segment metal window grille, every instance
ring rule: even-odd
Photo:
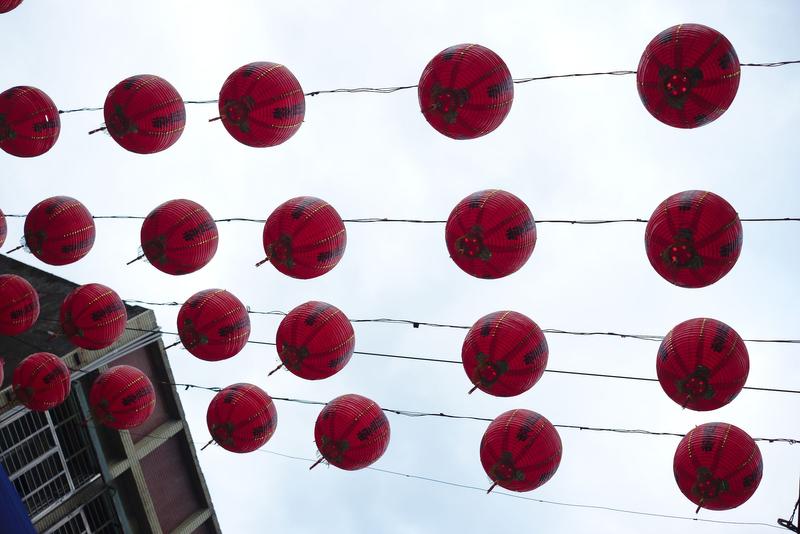
[[[45,534],[119,534],[123,532],[119,524],[108,492],[104,492],[83,506],[75,510],[58,524],[45,532]]]

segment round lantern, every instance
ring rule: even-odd
[[[173,145],[180,137],[184,129],[186,117],[184,102],[175,88],[165,80],[155,75],[136,75],[122,81],[109,91],[104,106],[104,115],[107,130],[117,143],[128,151],[141,154],[150,154],[162,151]]]
[[[512,194],[501,190],[484,190],[472,194],[458,203],[449,215],[445,230],[446,245],[450,256],[459,268],[474,277],[491,279],[504,277],[520,269],[532,254],[536,241],[536,231],[535,222],[532,214],[524,202]]]
[[[387,418],[379,406],[373,400],[354,394],[347,394],[334,399],[325,406],[316,420],[314,434],[317,447],[323,459],[335,466],[345,470],[357,470],[367,467],[379,459],[384,453],[388,446],[390,438],[390,426]]]
[[[511,108],[514,94],[514,84],[508,68],[501,58],[491,50],[476,44],[461,44],[445,49],[434,57],[424,69],[418,85],[418,95],[421,110],[427,121],[439,132],[453,139],[474,139],[495,130],[504,120]]]
[[[233,294],[221,289],[208,289],[195,294],[183,304],[178,314],[177,322],[180,339],[187,350],[197,358],[207,361],[218,361],[230,358],[240,352],[247,342],[250,334],[250,322],[247,309]]]
[[[72,343],[84,349],[95,350],[108,347],[118,340],[124,333],[127,320],[127,312],[123,302],[115,291],[101,284],[92,283],[78,287],[69,294],[62,304],[60,312],[60,319],[62,330]]]
[[[156,405],[155,391],[149,378],[141,371],[134,367],[126,365],[119,365],[110,368],[99,375],[95,380],[89,392],[89,403],[93,417],[96,421],[108,427],[119,430],[134,428],[142,424],[150,417]]]
[[[548,358],[548,346],[544,335],[538,325],[523,314],[512,311],[499,311],[487,315],[478,320],[470,329],[465,338],[462,349],[462,362],[466,373],[474,387],[495,396],[506,397],[518,395],[530,389],[541,377],[546,367]]]
[[[749,435],[739,428],[730,424],[715,422],[701,425],[694,428],[681,440],[674,457],[673,470],[676,481],[681,491],[686,497],[700,508],[712,510],[728,510],[739,506],[748,500],[756,490],[761,480],[763,467],[762,456],[756,443]]]
[[[175,275],[180,275],[195,272],[207,264],[215,255],[218,244],[218,230],[213,218],[202,206],[190,200],[176,199],[161,204],[148,214],[142,226],[140,235],[142,251],[152,265],[164,273]]]
[[[7,234],[7,226],[6,219],[4,213],[0,209],[0,247],[4,244]]]
[[[295,375],[308,380],[317,380],[329,377],[341,370],[349,361],[353,353],[355,342],[354,331],[347,317],[335,306],[323,302],[309,301],[291,310],[283,319],[278,328],[276,338],[276,347],[283,365]]]
[[[9,12],[17,7],[21,4],[23,0],[0,0],[0,14]]]
[[[58,109],[48,95],[36,88],[28,86],[17,86],[9,89],[0,94],[0,148],[12,155],[20,157],[33,157],[41,155],[50,150],[57,141],[60,131],[60,119]]]
[[[19,276],[11,274],[1,274],[0,279],[0,315],[0,334],[12,336],[24,332],[33,326],[39,317],[40,307],[38,293],[28,281]]]
[[[668,125],[679,128],[694,128],[708,123],[720,117],[730,106],[736,94],[740,78],[740,64],[736,53],[730,42],[716,30],[699,24],[681,24],[664,30],[649,43],[642,55],[637,71],[637,87],[644,106],[656,119]]]
[[[749,361],[748,352],[742,339],[733,329],[721,321],[705,318],[696,318],[681,323],[670,331],[661,343],[656,361],[657,376],[662,387],[671,399],[685,408],[700,411],[714,410],[728,404],[741,392],[749,372]]]
[[[497,485],[509,490],[521,492],[530,491],[542,485],[552,478],[559,466],[562,454],[562,444],[557,430],[546,418],[535,412],[523,408],[505,412],[492,421],[484,434],[480,444],[480,457],[483,468],[492,481],[489,492]]]
[[[743,236],[742,226],[737,213],[724,199],[711,192],[691,190],[675,194],[663,201],[650,217],[645,231],[645,243],[648,259],[653,267],[664,279],[678,286],[696,288],[708,286],[721,278],[733,268],[741,251]]]
[[[301,86],[289,69],[282,65],[269,62],[254,62],[239,68],[228,77],[222,87],[219,97],[219,109],[220,117],[226,129],[237,141],[252,147],[264,147],[280,145],[294,135],[302,124],[305,112],[305,99]]]
[[[13,390],[17,399],[31,411],[46,411],[63,403],[70,393],[70,372],[61,359],[53,354],[45,352],[39,352],[30,355],[21,361],[14,371],[12,379]]]
[[[338,263],[344,253],[346,245],[346,231],[342,220],[334,208],[321,199],[309,196],[304,196],[291,199],[278,206],[270,215],[266,222],[263,233],[263,246],[268,260],[281,272],[294,278],[307,279],[318,277],[333,269]]]
[[[272,436],[277,426],[277,413],[273,402],[269,395],[257,386],[245,383],[238,383],[227,387],[217,393],[210,403],[207,413],[207,423],[209,431],[214,441],[226,450],[237,453],[246,453],[256,450],[265,444]]]
[[[95,225],[92,216],[85,206],[76,199],[65,196],[56,196],[44,200],[32,208],[26,218],[24,225],[25,244],[39,260],[50,265],[60,266],[76,262],[88,254],[94,244],[95,236]]]

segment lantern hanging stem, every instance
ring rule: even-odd
[[[309,467],[309,470],[313,469],[315,467],[319,464],[324,460],[324,457],[320,457],[315,463]]]
[[[497,485],[497,481],[495,481],[490,487],[487,491],[486,493],[489,494]]]
[[[199,450],[203,451],[204,450],[212,444],[214,443],[214,440],[212,439],[207,443]]]
[[[474,385],[474,386],[468,393],[468,394],[472,394],[478,387],[478,385]]]
[[[24,248],[25,245],[21,245],[13,249],[6,252],[6,254],[9,254],[14,252],[20,249]]]
[[[272,375],[276,372],[283,367],[283,364],[279,364],[275,369],[268,373],[268,377]]]
[[[265,263],[269,261],[269,257],[267,257],[255,264],[256,267],[259,267]]]
[[[210,118],[208,122],[213,122],[218,120],[222,120],[220,119],[223,117],[220,116],[216,117],[211,119]]]
[[[135,262],[145,257],[145,254],[143,253],[139,255],[139,256],[132,260],[126,263],[126,265],[130,265]]]
[[[95,134],[95,133],[106,130],[108,128],[104,127],[101,127],[94,130],[88,132],[89,135]]]
[[[182,342],[179,340],[169,345],[164,347],[165,350],[169,349],[176,346],[180,344]]]

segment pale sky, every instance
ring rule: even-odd
[[[107,134],[85,135],[103,122],[102,111],[63,115],[61,137],[49,154],[25,161],[0,153],[0,209],[21,214],[46,197],[66,194],[82,201],[94,215],[144,215],[165,200],[189,197],[216,217],[266,218],[277,205],[297,195],[325,198],[344,218],[375,217],[445,219],[458,200],[479,189],[502,188],[525,200],[536,219],[646,218],[666,196],[688,189],[706,189],[721,195],[744,217],[798,216],[800,164],[795,156],[800,105],[800,65],[773,69],[743,68],[739,91],[729,111],[713,123],[691,131],[669,128],[652,118],[639,101],[633,76],[556,80],[517,85],[512,110],[497,131],[475,141],[454,141],[432,130],[420,113],[415,89],[392,94],[333,94],[307,98],[305,122],[293,139],[276,148],[253,149],[237,143],[217,121],[216,105],[190,105],[183,137],[167,151],[145,157],[124,151]],[[0,89],[29,84],[44,90],[61,110],[102,105],[109,88],[133,74],[154,74],[169,80],[186,100],[214,99],[231,71],[254,60],[285,63],[306,90],[415,84],[428,61],[443,48],[460,43],[480,43],[502,57],[515,77],[636,68],[645,45],[659,32],[678,23],[697,22],[718,29],[731,41],[743,63],[800,59],[799,6],[792,1],[434,2],[158,2],[26,0],[16,11],[0,16]],[[508,308],[525,314],[543,328],[609,331],[663,335],[682,320],[706,316],[726,322],[745,338],[798,338],[798,223],[744,223],[744,247],[736,267],[718,283],[695,291],[672,286],[655,273],[644,254],[644,224],[577,226],[540,224],[534,255],[520,271],[500,280],[479,280],[462,273],[446,255],[444,225],[348,224],[348,250],[336,268],[316,280],[294,280],[256,262],[263,258],[260,224],[220,223],[219,250],[210,264],[194,274],[173,278],[142,262],[124,266],[138,254],[140,222],[100,220],[92,253],[72,266],[49,267],[20,250],[13,257],[78,283],[101,282],[127,299],[182,302],[201,289],[225,287],[254,310],[288,310],[311,299],[331,302],[351,318],[386,317],[469,325],[487,313]],[[235,533],[389,532],[394,533],[527,531],[612,533],[671,532],[768,532],[768,527],[718,525],[547,505],[365,470],[349,473],[257,452],[239,456],[213,446],[198,454],[223,531]],[[747,390],[718,412],[682,411],[656,384],[547,374],[529,391],[512,399],[467,392],[472,387],[460,366],[356,356],[337,376],[308,383],[285,371],[266,377],[278,360],[273,347],[250,345],[230,361],[202,362],[176,346],[168,355],[177,381],[219,386],[252,381],[274,396],[326,401],[345,393],[360,393],[388,408],[492,417],[512,408],[530,408],[558,424],[684,432],[703,422],[732,422],[754,437],[800,437],[800,396]],[[563,430],[563,460],[553,479],[524,497],[692,517],[696,507],[681,494],[671,473],[677,438]],[[374,467],[484,488],[491,485],[479,462],[478,445],[488,423],[390,416],[392,443]],[[597,337],[550,336],[549,369],[655,377],[656,342]],[[765,475],[750,501],[730,512],[701,511],[698,518],[769,523],[788,515],[797,497],[799,446],[762,443]],[[356,350],[459,360],[464,331],[356,323]],[[277,402],[278,430],[263,450],[314,459],[313,425],[320,407]],[[751,344],[749,386],[798,389],[798,346]],[[180,393],[195,442],[209,441],[204,415],[213,393],[193,390]],[[252,340],[274,341],[279,316],[252,316]],[[177,308],[155,309],[163,330],[174,331]],[[7,251],[22,235],[22,219],[8,219]]]

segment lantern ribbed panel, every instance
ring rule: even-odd
[[[63,196],[55,196],[42,201],[32,208],[26,218],[24,225],[25,243],[31,253],[44,263],[59,266],[76,262],[88,254],[94,244],[95,236],[95,225],[91,214],[83,204],[74,198]]]
[[[736,94],[740,78],[740,66],[738,57],[730,42],[716,30],[699,24],[682,24],[663,31],[648,44],[641,58],[637,71],[637,86],[641,100],[648,111],[658,120],[668,125],[679,128],[694,128],[708,123],[718,118],[729,108]]]
[[[28,86],[17,86],[9,89],[0,94],[0,148],[12,155],[20,157],[34,157],[44,154],[53,147],[59,137],[60,129],[60,118],[57,107],[47,94],[37,88]]]
[[[290,199],[279,206],[271,213],[265,224],[263,235],[263,246],[268,259],[281,272],[294,278],[307,279],[318,277],[333,269],[338,263],[344,253],[347,241],[345,228],[342,219],[333,207],[321,199],[309,196],[303,196]]]
[[[316,421],[314,432],[317,448],[326,461],[335,466],[345,470],[357,470],[367,467],[379,459],[384,453],[388,446],[390,438],[390,427],[389,422],[382,410],[374,401],[356,394],[348,394],[336,398],[329,402],[320,413]]]
[[[469,330],[463,343],[462,352],[462,361],[466,374],[473,385],[485,392],[495,396],[506,397],[518,395],[530,389],[541,377],[546,367],[548,358],[548,347],[544,334],[535,322],[524,315],[513,311],[499,311],[487,315],[478,320]]]
[[[728,404],[741,392],[749,372],[749,355],[743,340],[732,328],[718,320],[703,318],[696,318],[681,323],[670,331],[661,343],[656,361],[657,376],[664,391],[670,398],[683,407],[699,411],[713,410]]]
[[[285,367],[295,375],[308,380],[317,380],[329,377],[337,373],[350,361],[355,345],[355,335],[351,324],[346,316],[335,306],[323,302],[309,301],[295,308],[286,315],[278,327],[276,338],[276,348]]]
[[[694,428],[682,439],[676,450],[673,466],[675,479],[682,493],[693,503],[703,508],[711,510],[728,510],[739,506],[748,500],[757,489],[761,480],[763,468],[762,456],[756,443],[749,435],[739,428],[731,424],[715,422],[701,425]]]
[[[155,75],[136,75],[122,81],[109,91],[104,107],[105,122],[109,133],[119,145],[129,151],[141,154],[150,154],[162,151],[173,145],[180,137],[184,129],[186,117],[184,102],[175,88],[165,80]]]
[[[445,230],[446,245],[450,256],[459,268],[474,277],[491,279],[504,277],[520,269],[531,256],[536,242],[536,229],[533,215],[525,203],[513,194],[500,190],[484,190],[472,194],[460,201],[449,215]]]
[[[0,279],[0,334],[12,336],[19,334],[27,330],[35,324],[39,316],[40,310],[39,297],[37,292],[29,282],[20,276],[9,274],[1,274]]]
[[[483,436],[480,446],[480,457],[483,468],[492,482],[506,489],[519,492],[530,491],[542,485],[552,478],[559,466],[561,460],[562,446],[559,434],[555,428],[546,418],[535,412],[524,409],[515,409],[503,413],[491,422]]]
[[[53,354],[45,352],[39,352],[30,355],[21,361],[15,369],[12,378],[13,391],[17,399],[30,410],[37,411],[45,411],[60,405],[70,394],[70,372],[61,359]]]
[[[0,246],[4,245],[7,234],[7,224],[6,219],[4,213],[0,209]]]
[[[704,191],[691,190],[675,194],[663,201],[650,217],[645,231],[645,244],[649,261],[654,268],[664,279],[678,286],[694,288],[705,287],[717,281],[732,269],[738,258],[742,248],[743,232],[739,216],[731,205],[716,194]]]
[[[190,200],[182,199],[174,199],[161,204],[148,214],[142,226],[140,235],[142,250],[150,263],[162,272],[173,275],[180,275],[194,272],[205,266],[215,255],[218,244],[218,229],[211,215],[202,206]]]
[[[305,109],[305,98],[299,82],[285,66],[269,62],[254,62],[239,68],[228,77],[222,87],[219,97],[219,113],[226,130],[239,142],[252,147],[267,147],[281,144],[293,136],[303,123]]]
[[[60,320],[63,332],[74,344],[85,349],[94,350],[105,348],[111,345],[121,337],[125,330],[127,319],[127,312],[123,302],[115,291],[101,284],[92,283],[78,287],[69,294],[62,304],[60,311]]]
[[[6,13],[16,8],[21,4],[23,0],[0,0],[0,13]]]
[[[117,365],[103,372],[96,378],[89,392],[89,402],[93,418],[98,422],[108,427],[119,430],[134,428],[144,423],[154,411],[156,402],[155,391],[149,378],[141,371],[135,367],[124,365]]]
[[[225,388],[215,395],[208,407],[207,416],[208,429],[214,441],[226,450],[237,453],[251,452],[263,446],[272,436],[276,429],[278,420],[275,406],[269,395],[255,385],[244,383],[237,383]]]
[[[513,101],[514,89],[511,73],[501,58],[491,50],[476,44],[460,44],[446,49],[435,56],[424,69],[418,85],[418,96],[421,110],[427,121],[439,132],[453,139],[474,139],[495,130],[503,121],[510,110]]]
[[[247,309],[233,294],[221,289],[209,289],[196,293],[182,305],[177,318],[177,322],[180,339],[186,349],[197,358],[207,361],[219,361],[235,356],[246,344],[250,334],[250,322]]]

